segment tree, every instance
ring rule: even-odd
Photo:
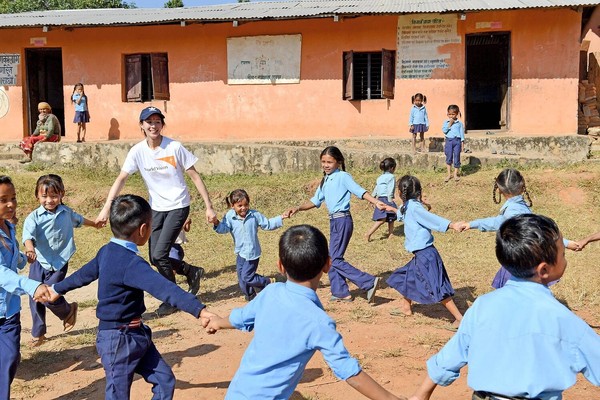
[[[183,0],[169,0],[164,4],[164,8],[173,8],[184,7],[184,5]]]
[[[0,13],[16,13],[34,11],[56,10],[73,9],[108,8],[135,8],[135,3],[119,0],[0,0]]]

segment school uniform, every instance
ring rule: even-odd
[[[205,306],[193,295],[184,291],[175,284],[160,275],[139,255],[138,248],[134,243],[114,238],[101,248],[95,258],[61,282],[53,285],[52,289],[60,295],[98,280],[98,302],[96,312],[99,322],[96,346],[106,373],[106,387],[105,398],[117,400],[130,399],[130,389],[135,373],[139,374],[148,382],[152,384],[153,399],[172,399],[175,386],[175,378],[169,365],[165,362],[152,341],[150,328],[141,322],[141,316],[145,312],[144,293],[148,292],[155,297],[197,317]]]
[[[409,117],[409,126],[413,126],[412,134],[414,134],[427,132],[429,127],[429,122],[426,107],[423,105],[419,107],[413,104]]]
[[[32,240],[35,246],[36,260],[30,265],[29,278],[50,285],[61,281],[65,278],[68,271],[68,263],[76,250],[74,239],[74,229],[82,226],[85,218],[70,208],[61,204],[52,213],[41,206],[28,215],[24,222],[22,238],[23,244],[27,240]],[[36,338],[45,335],[47,331],[46,322],[46,307],[63,322],[70,315],[72,306],[61,296],[56,302],[37,302],[30,298],[29,303],[32,316],[32,336]]]
[[[393,200],[396,182],[394,174],[390,172],[385,172],[377,178],[376,185],[372,194],[373,196],[387,205],[397,208],[397,206]],[[391,213],[384,210],[380,210],[376,206],[372,218],[375,221],[385,220],[387,222],[392,222],[396,220],[396,214],[392,212]]]
[[[332,295],[339,298],[348,297],[350,293],[346,280],[351,281],[361,289],[367,291],[375,285],[375,277],[356,268],[344,260],[344,255],[353,232],[353,221],[350,211],[350,199],[352,194],[361,199],[367,191],[357,184],[347,172],[337,169],[330,174],[325,176],[322,184],[317,189],[311,201],[318,209],[324,201],[329,212],[330,226],[330,238],[329,249],[332,262],[329,272],[330,288]]]
[[[74,104],[75,108],[75,115],[73,121],[75,123],[88,123],[90,120],[89,114],[87,106],[87,96],[83,96],[77,93],[72,95],[72,100]],[[81,99],[79,103],[76,102]]]
[[[405,241],[405,249],[414,254],[414,258],[404,266],[394,271],[386,281],[389,285],[400,292],[405,298],[424,304],[434,304],[454,295],[454,291],[442,260],[437,250],[433,245],[433,239],[432,230],[446,232],[451,221],[429,212],[419,201],[411,199],[408,203],[404,215],[398,209],[398,220],[404,221]]]
[[[502,288],[479,297],[466,312],[457,332],[441,350],[427,361],[428,376],[438,385],[447,386],[459,377],[459,370],[468,363],[468,385],[476,391],[493,393],[507,397],[519,397],[547,400],[561,400],[563,391],[575,384],[578,373],[582,373],[586,379],[596,386],[600,386],[600,338],[590,326],[555,299],[550,290],[544,285],[529,281],[513,278]]]
[[[255,333],[243,356],[239,367],[230,383],[225,400],[260,399],[283,400],[291,397],[302,376],[307,364],[317,350],[321,351],[325,360],[337,378],[345,380],[360,373],[361,368],[357,360],[350,356],[336,327],[335,321],[327,315],[315,291],[291,281],[284,283],[275,283],[268,286],[252,301],[242,308],[233,309],[229,317],[230,323],[237,329]]]
[[[456,168],[460,168],[461,165],[460,158],[462,143],[465,139],[464,134],[464,125],[460,120],[456,120],[449,128],[449,120],[446,120],[443,125],[442,130],[445,136],[445,145],[444,150],[446,158],[445,162],[448,165],[452,165]]]
[[[21,304],[20,295],[27,294],[33,297],[40,283],[24,276],[18,275],[17,271],[24,268],[27,262],[26,257],[18,250],[18,242],[15,236],[15,226],[5,220],[9,232],[8,236],[4,231],[0,229],[0,237],[3,243],[0,247],[0,399],[10,399],[10,386],[15,376],[20,359],[20,343],[21,331],[20,314]]]
[[[214,226],[214,231],[221,234],[230,233],[233,239],[235,247],[234,252],[236,255],[236,269],[240,288],[247,298],[251,298],[262,289],[270,283],[270,279],[256,273],[261,255],[261,249],[258,237],[258,229],[269,230],[274,230],[283,226],[283,221],[281,216],[274,217],[269,219],[256,210],[248,210],[245,218],[238,216],[234,210],[230,209],[225,215],[218,225]]]

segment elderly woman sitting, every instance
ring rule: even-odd
[[[39,117],[35,131],[31,135],[20,142],[19,146],[26,154],[27,158],[20,162],[24,163],[32,161],[32,154],[34,146],[37,142],[56,142],[60,141],[61,129],[60,123],[56,116],[52,114],[51,106],[45,102],[40,102],[38,105]]]

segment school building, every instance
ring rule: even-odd
[[[75,141],[74,108],[70,100],[75,83],[84,83],[92,118],[87,131],[87,141],[141,139],[138,121],[140,109],[151,105],[160,108],[166,116],[166,135],[185,141],[294,140],[379,137],[409,138],[408,123],[412,95],[418,92],[426,94],[431,136],[440,136],[448,105],[458,104],[468,131],[490,131],[517,136],[544,135],[548,136],[575,135],[578,129],[579,82],[586,78],[587,52],[597,51],[598,3],[569,0],[499,0],[494,2],[437,0],[300,0],[244,3],[170,9],[112,9],[53,11],[0,15],[0,116],[4,141],[17,141],[34,130],[38,101],[48,101],[63,124],[64,141]]]

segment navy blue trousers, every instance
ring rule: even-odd
[[[460,168],[461,164],[460,155],[462,143],[460,138],[449,138],[451,139],[446,138],[444,150],[446,159],[445,161],[447,165],[452,165],[456,168]]]
[[[32,328],[31,333],[33,337],[39,337],[46,334],[47,330],[46,321],[46,307],[62,321],[68,316],[71,310],[71,306],[62,295],[56,302],[50,302],[38,303],[30,297],[29,302],[32,318]],[[29,278],[46,284],[50,286],[56,283],[63,281],[66,276],[68,269],[68,263],[61,269],[57,271],[49,271],[43,268],[39,262],[36,261],[30,265]]]
[[[15,376],[20,360],[20,337],[21,330],[20,313],[18,313],[9,318],[0,318],[0,399],[10,399],[10,386]]]
[[[344,260],[344,255],[351,238],[353,231],[353,221],[351,215],[345,217],[330,219],[330,237],[329,250],[332,263],[328,274],[330,282],[330,289],[333,296],[340,297],[348,297],[350,293],[347,280],[353,283],[361,289],[366,291],[372,288],[374,284],[375,277],[356,268]]]
[[[258,264],[260,259],[251,260],[247,260],[238,255],[236,259],[236,269],[240,288],[244,295],[249,296],[257,292],[255,288],[259,289],[258,292],[270,283],[270,279],[257,273]]]
[[[164,360],[156,348],[151,338],[151,329],[143,324],[141,328],[133,329],[111,329],[98,331],[96,346],[106,374],[106,383],[105,400],[121,400],[130,399],[130,391],[135,373],[141,374],[145,381],[152,384],[153,400],[169,400],[173,398],[175,386],[175,377],[170,367]]]

